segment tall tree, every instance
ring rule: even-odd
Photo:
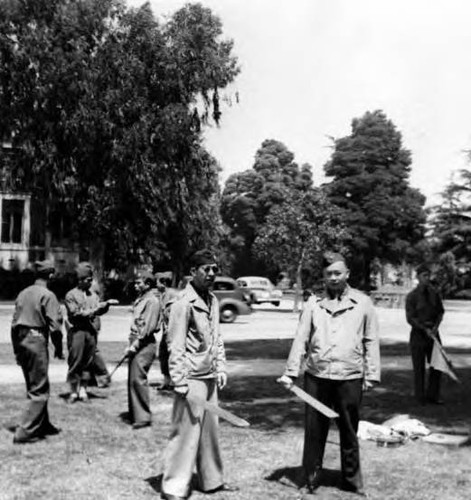
[[[256,153],[253,168],[230,176],[226,182],[221,201],[221,213],[223,222],[229,227],[230,231],[229,243],[235,256],[234,269],[234,274],[244,274],[254,272],[268,272],[266,260],[259,260],[252,252],[252,247],[259,230],[264,224],[272,209],[282,205],[299,193],[309,190],[312,186],[312,175],[310,166],[306,164],[300,168],[294,160],[294,154],[280,141],[271,139],[264,141]]]
[[[90,254],[100,268],[106,255],[116,264],[125,259],[138,247],[147,250],[155,259],[170,258],[181,268],[183,260],[194,244],[214,240],[215,231],[205,225],[214,219],[218,195],[218,164],[202,147],[201,129],[211,110],[216,122],[220,116],[218,91],[234,79],[238,72],[237,59],[232,55],[233,41],[221,39],[222,27],[219,19],[199,4],[184,6],[162,25],[155,19],[148,4],[139,9],[128,9],[122,0],[22,0],[10,0],[0,4],[0,94],[1,134],[13,134],[15,143],[22,148],[16,170],[24,188],[29,189],[47,204],[61,202],[67,205],[83,238],[90,237]],[[205,105],[201,112],[197,105],[201,96]]]
[[[342,217],[352,236],[351,249],[357,278],[362,286],[369,287],[371,263],[375,257],[383,261],[397,263],[407,258],[409,250],[422,239],[424,234],[425,214],[423,207],[426,199],[419,191],[408,186],[411,166],[411,153],[402,146],[402,135],[382,111],[366,112],[362,117],[353,119],[351,135],[334,140],[332,157],[324,166],[326,175],[333,179],[325,187],[329,200],[343,211]]]
[[[327,249],[343,250],[349,238],[348,232],[340,220],[340,211],[328,201],[320,189],[311,189],[305,192],[296,192],[290,200],[273,207],[266,219],[265,223],[260,229],[255,240],[253,249],[255,254],[279,271],[287,271],[291,278],[295,279],[298,292],[304,287],[303,274],[308,274],[311,281],[320,276],[321,262],[322,253]]]

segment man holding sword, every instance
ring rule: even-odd
[[[441,372],[430,366],[427,389],[425,387],[425,370],[426,360],[430,362],[435,338],[441,343],[438,329],[444,314],[444,307],[439,293],[430,283],[431,272],[427,265],[421,264],[416,270],[418,284],[416,288],[409,293],[406,299],[406,317],[408,322],[412,327],[410,335],[410,345],[414,374],[414,388],[415,396],[420,404],[430,403],[435,404],[441,404],[440,393]]]
[[[227,381],[225,366],[225,355],[223,341],[219,331],[219,309],[216,297],[210,290],[218,271],[215,258],[209,250],[202,250],[195,253],[191,262],[191,280],[171,308],[168,328],[169,370],[175,393],[172,417],[172,429],[169,443],[165,453],[165,458],[161,498],[168,500],[177,500],[189,497],[192,474],[196,465],[200,489],[207,493],[236,491],[237,489],[224,483],[221,457],[218,440],[218,421],[216,415],[205,410],[204,403],[217,404],[219,389],[223,389]]]
[[[312,397],[324,405],[331,407],[338,413],[343,489],[364,496],[357,435],[362,392],[372,387],[373,383],[380,381],[380,359],[377,317],[371,300],[361,292],[348,286],[349,270],[342,255],[327,251],[323,260],[325,291],[322,296],[312,296],[306,303],[301,316],[283,376],[277,380],[288,388],[292,387],[300,372],[302,359],[305,355],[304,390]],[[320,484],[324,451],[330,422],[327,412],[320,412],[307,404],[305,418],[305,433],[303,463],[308,492],[313,493]]]
[[[138,296],[133,305],[132,312],[132,320],[128,346],[124,355],[129,359],[128,382],[128,404],[129,416],[134,431],[151,425],[151,415],[148,382],[148,373],[155,358],[156,352],[156,342],[155,335],[159,327],[161,308],[159,301],[152,291],[156,283],[154,275],[148,271],[139,271],[135,281],[135,286]]]

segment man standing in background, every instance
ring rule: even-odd
[[[129,345],[125,352],[129,358],[128,381],[128,402],[129,418],[135,430],[146,427],[151,426],[151,416],[148,383],[148,373],[156,354],[156,341],[155,337],[160,321],[160,302],[152,291],[156,284],[154,275],[147,271],[139,272],[135,281],[135,286],[138,296],[133,305],[131,330],[129,338]]]
[[[170,288],[172,281],[172,271],[157,273],[156,276],[156,281],[161,307],[161,319],[160,323],[161,337],[159,348],[159,360],[161,372],[164,378],[163,384],[157,390],[164,391],[173,390],[170,376],[168,363],[169,355],[167,338],[168,330],[168,325],[171,307],[178,294],[178,291]]]
[[[88,401],[87,389],[91,371],[95,358],[97,337],[101,327],[100,316],[107,312],[110,305],[116,302],[115,300],[101,301],[96,293],[91,289],[93,278],[93,268],[89,262],[82,262],[77,265],[76,271],[78,282],[76,287],[66,293],[65,302],[70,327],[67,340],[68,350],[68,364],[69,368],[67,378],[70,388],[69,402],[74,403],[79,400]]]
[[[426,376],[425,369],[426,361],[430,362],[435,338],[441,343],[438,329],[444,314],[444,307],[439,293],[430,283],[431,272],[427,265],[423,264],[416,269],[418,284],[416,288],[409,293],[406,299],[406,320],[412,327],[410,335],[410,345],[414,376],[414,391],[417,401],[421,404],[431,403],[436,404],[442,404],[440,397],[440,390],[441,372],[430,366],[427,388],[425,382]]]
[[[22,291],[16,299],[11,331],[13,348],[17,362],[22,368],[26,384],[28,401],[27,407],[22,416],[19,424],[16,428],[13,442],[19,444],[32,442],[50,435],[57,434],[61,431],[50,423],[48,411],[48,402],[50,389],[48,375],[49,356],[48,347],[49,334],[54,345],[56,358],[63,359],[62,348],[62,320],[59,303],[54,293],[47,288],[47,284],[55,272],[52,262],[48,261],[35,262],[36,282]]]

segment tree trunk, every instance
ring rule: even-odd
[[[90,241],[89,248],[89,260],[92,265],[94,269],[94,277],[97,283],[99,290],[99,294],[102,295],[103,293],[104,277],[104,267],[105,247],[105,243],[102,237],[97,236],[92,240]]]
[[[46,198],[45,207],[45,238],[44,242],[45,254],[45,259],[49,260],[53,260],[54,256],[52,250],[52,230],[50,220],[51,207],[50,200]]]
[[[302,271],[305,255],[305,249],[303,249],[297,268],[296,273],[296,288],[294,297],[293,312],[299,312],[299,304],[302,299]]]

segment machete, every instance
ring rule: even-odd
[[[109,376],[110,380],[111,378],[116,371],[128,357],[128,356],[126,353],[120,360],[110,374]]]
[[[324,415],[329,418],[335,418],[339,417],[338,413],[337,413],[319,401],[315,398],[311,396],[299,387],[293,384],[289,389],[301,399],[315,409]]]
[[[251,426],[249,422],[239,417],[228,411],[223,409],[217,405],[209,402],[204,399],[197,396],[192,395],[188,395],[186,399],[191,403],[201,407],[210,412],[229,422],[233,425],[239,427],[246,427]]]

